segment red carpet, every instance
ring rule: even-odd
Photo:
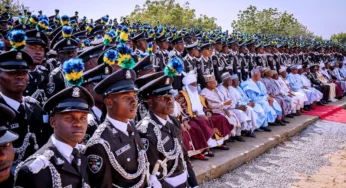
[[[346,123],[346,110],[341,107],[343,106],[314,106],[315,109],[305,113],[303,114],[306,115],[319,116],[322,120],[326,120],[335,122]]]

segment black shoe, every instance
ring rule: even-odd
[[[326,106],[321,102],[317,102],[317,105],[322,106]]]
[[[245,140],[240,136],[236,136],[234,137],[236,141],[243,142],[245,142]]]
[[[301,116],[301,114],[297,113],[293,113],[294,116]]]
[[[274,123],[269,122],[268,125],[271,126],[278,126],[278,124],[276,122]],[[263,129],[263,128],[262,127],[262,129]]]
[[[285,126],[286,124],[281,120],[276,122],[278,125]]]
[[[294,118],[294,115],[290,114],[286,115],[287,118]]]
[[[303,110],[305,111],[309,111],[311,110],[307,107],[304,107]]]
[[[217,147],[217,149],[224,150],[229,150],[229,147],[228,147],[224,145]]]
[[[255,129],[256,132],[264,132],[264,130],[260,128],[259,129]]]
[[[256,136],[254,132],[251,133],[250,131],[249,134],[246,136],[249,137],[256,138]]]
[[[289,124],[287,123],[291,123],[290,122],[284,119],[280,120],[284,123]]]
[[[225,141],[226,143],[235,142],[235,141],[234,137],[233,137],[229,138],[229,139]]]
[[[308,105],[308,107],[310,110],[314,110],[316,108],[312,107],[312,105]]]
[[[272,130],[267,127],[262,127],[260,128],[266,132],[271,132]]]
[[[324,100],[319,101],[323,104],[327,104],[329,103]]]

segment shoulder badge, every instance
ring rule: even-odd
[[[52,94],[55,90],[55,84],[52,82],[51,82],[47,84],[46,92],[49,94]]]
[[[143,150],[146,151],[148,150],[149,146],[149,140],[146,138],[141,138],[141,141],[143,145]]]
[[[96,173],[101,169],[103,164],[103,160],[100,156],[96,155],[89,155],[88,158],[88,166],[91,172]]]

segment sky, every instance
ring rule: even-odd
[[[346,32],[346,0],[188,0],[191,8],[196,9],[196,16],[203,14],[217,19],[217,24],[221,26],[223,30],[227,30],[232,31],[231,25],[232,21],[237,19],[237,15],[240,10],[244,10],[251,5],[256,6],[259,10],[271,8],[277,8],[281,12],[287,11],[288,13],[292,14],[305,26],[316,35],[321,36],[325,39],[329,39],[332,34],[343,32]],[[60,15],[65,15],[73,16],[75,11],[79,11],[79,16],[85,16],[88,18],[98,19],[107,14],[113,19],[128,15],[133,11],[136,5],[143,5],[146,0],[18,0],[28,7],[35,13],[40,10],[48,16],[53,15],[55,9],[60,9]],[[187,0],[176,0],[177,3],[185,3]]]

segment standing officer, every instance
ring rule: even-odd
[[[95,187],[109,188],[114,187],[143,187],[147,182],[148,175],[147,158],[145,150],[138,133],[134,127],[134,123],[130,120],[135,118],[137,110],[137,93],[134,82],[136,78],[135,72],[130,69],[120,69],[109,76],[96,85],[94,89],[96,93],[103,95],[104,104],[107,110],[107,114],[105,120],[97,129],[87,144],[85,154],[88,158],[88,172],[90,176],[90,186]],[[128,60],[116,59],[120,65],[129,68],[133,67]]]
[[[13,188],[14,180],[14,178],[11,172],[11,167],[13,163],[15,153],[14,152],[14,148],[12,144],[12,142],[13,142],[18,139],[18,135],[8,130],[6,127],[9,123],[11,121],[15,118],[15,112],[10,108],[2,104],[0,104],[0,114],[2,115],[0,119],[0,171],[2,172],[0,175],[0,187],[3,188]]]
[[[30,156],[44,144],[46,143],[53,130],[48,125],[48,116],[41,108],[36,100],[30,97],[22,97],[29,79],[28,71],[30,65],[33,65],[33,60],[30,55],[23,51],[21,51],[25,46],[25,35],[24,31],[18,30],[14,30],[9,33],[9,38],[13,46],[13,50],[4,53],[0,55],[0,103],[4,104],[13,109],[16,113],[16,118],[10,122],[9,129],[19,135],[19,139],[14,142],[15,152],[16,153],[14,165],[16,165],[23,160]]]
[[[73,38],[72,37],[72,31],[73,31],[72,27],[68,26],[63,26],[62,29],[61,33],[63,38],[55,44],[54,43],[54,38],[51,45],[53,45],[53,50],[57,51],[57,61],[58,59],[60,65],[56,68],[49,74],[49,78],[48,83],[46,87],[46,93],[48,98],[54,95],[55,94],[68,86],[67,83],[64,78],[64,74],[62,70],[63,63],[68,60],[77,56],[77,48],[79,43]],[[59,34],[55,37],[55,38],[59,38]]]
[[[48,142],[38,151],[18,166],[15,173],[15,186],[26,188],[30,188],[34,187],[38,188],[57,187],[80,187],[85,188],[89,187],[86,170],[88,165],[86,157],[81,154],[84,147],[78,144],[84,137],[87,127],[87,116],[91,108],[94,104],[94,100],[88,91],[82,87],[78,86],[70,86],[50,98],[44,106],[44,109],[51,113],[50,123],[54,130],[54,134],[50,138]],[[66,62],[70,63],[71,61]]]
[[[142,142],[146,146],[147,150],[148,159],[150,163],[150,172],[152,176],[156,176],[161,182],[163,187],[186,188],[188,175],[187,168],[192,169],[186,150],[183,145],[181,125],[176,118],[170,116],[174,110],[174,99],[172,93],[172,88],[173,78],[166,75],[173,76],[173,72],[177,73],[178,72],[172,62],[176,61],[177,57],[174,57],[168,64],[165,71],[166,74],[156,79],[151,81],[140,88],[139,93],[139,97],[143,100],[145,100],[149,107],[149,111],[148,116],[138,123],[136,127],[139,131],[142,138]]]

